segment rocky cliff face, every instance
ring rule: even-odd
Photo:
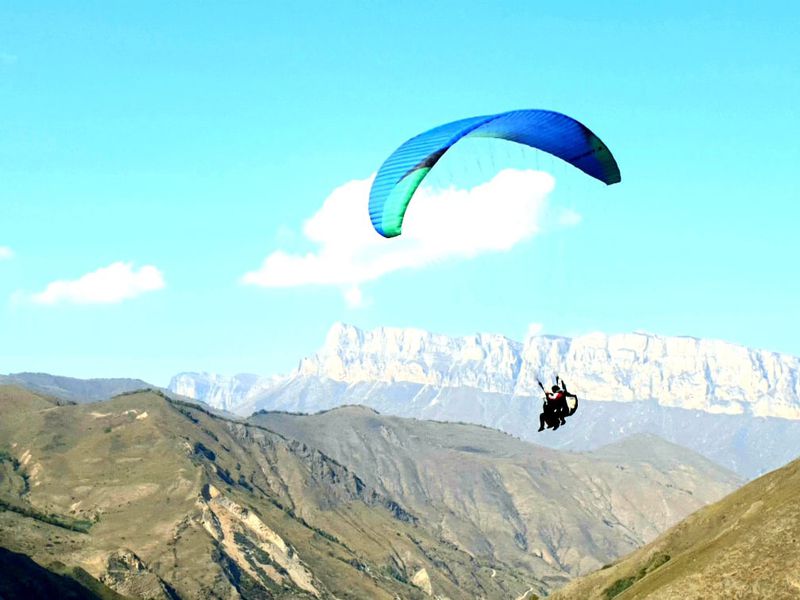
[[[641,333],[610,335],[599,333],[573,338],[534,336],[522,344],[497,335],[481,335],[453,338],[417,330],[383,328],[367,332],[348,325],[336,324],[330,331],[322,350],[314,357],[302,360],[296,375],[324,377],[349,383],[372,382],[407,382],[442,387],[467,387],[495,393],[533,396],[539,393],[537,381],[556,373],[561,375],[587,399],[606,401],[655,400],[661,405],[729,414],[751,413],[755,415],[800,419],[800,358],[750,349],[724,342],[683,337],[663,337]]]
[[[295,372],[277,380],[244,375],[226,379],[216,375],[181,374],[172,379],[170,390],[207,402],[213,406],[236,411],[253,405],[253,400],[293,378],[321,378],[346,383],[414,384],[439,388],[465,388],[509,396],[539,396],[537,381],[559,373],[583,398],[600,401],[655,400],[659,405],[722,414],[751,414],[755,416],[800,419],[800,358],[747,348],[720,341],[680,337],[663,337],[641,333],[610,335],[598,333],[575,338],[533,336],[523,344],[497,335],[484,334],[455,338],[413,329],[382,328],[367,332],[345,324],[335,324],[329,332],[323,347],[315,356],[303,359]]]

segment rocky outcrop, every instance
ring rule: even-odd
[[[296,550],[291,547],[275,532],[271,529],[253,512],[223,495],[217,488],[207,483],[203,488],[201,504],[202,513],[201,522],[208,533],[219,543],[226,554],[239,568],[268,589],[273,585],[283,587],[289,584],[318,598],[320,593],[310,570],[301,560]]]
[[[145,600],[176,600],[178,595],[159,577],[148,568],[134,552],[124,549],[111,553],[107,560],[105,572],[100,578],[103,583],[112,589],[125,596]]]

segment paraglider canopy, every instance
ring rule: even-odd
[[[563,114],[546,110],[517,110],[493,115],[468,118],[439,126],[412,138],[400,146],[381,166],[372,185],[369,202],[370,219],[377,232],[388,238],[400,235],[406,209],[414,193],[428,173],[446,151],[458,141],[467,137],[497,138],[520,143],[551,154],[571,164],[587,174],[609,185],[621,181],[619,168],[612,154],[602,141],[583,124]]]

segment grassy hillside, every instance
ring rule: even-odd
[[[786,466],[757,479],[718,502],[696,512],[648,545],[615,564],[569,584],[551,596],[555,600],[619,600],[680,598],[684,600],[718,598],[767,599],[800,599],[800,461],[794,461]]]

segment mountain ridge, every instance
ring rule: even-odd
[[[301,360],[296,370],[282,377],[264,377],[248,374],[227,377],[211,374],[185,373],[172,377],[169,389],[229,410],[253,406],[253,399],[293,378],[314,377],[353,385],[361,383],[410,384],[440,388],[464,388],[512,396],[539,396],[537,380],[560,374],[584,398],[597,401],[630,401],[654,399],[659,405],[723,414],[747,414],[799,420],[800,416],[800,358],[719,341],[688,337],[668,337],[642,333],[608,335],[597,333],[571,338],[555,336],[531,336],[523,343],[495,334],[450,337],[421,330],[383,327],[368,331],[338,322],[331,327],[319,352]],[[207,387],[206,393],[197,393],[200,387]]]
[[[157,389],[157,387],[140,379],[130,378],[97,378],[83,379],[56,375],[40,372],[19,372],[0,376],[0,385],[17,385],[38,393],[48,395],[63,401],[79,403],[105,400],[122,393],[146,389]]]

